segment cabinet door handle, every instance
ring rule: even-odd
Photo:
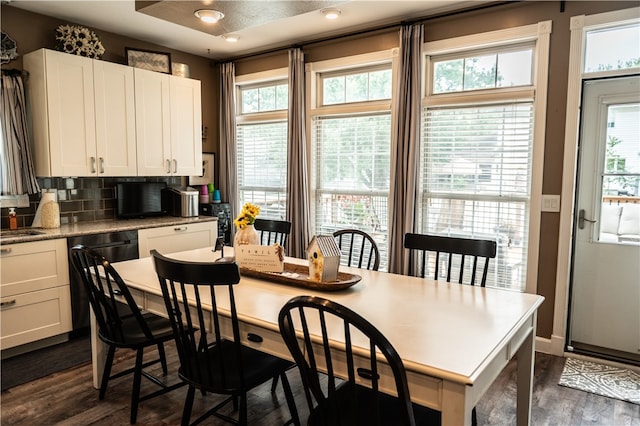
[[[182,226],[184,227],[176,227],[175,226],[174,231],[185,231],[189,228],[186,226]]]
[[[100,162],[100,173],[103,174],[105,173],[104,164],[104,158],[102,157],[99,158]]]
[[[91,173],[96,173],[96,158],[92,156],[90,157],[91,161]]]
[[[175,159],[173,159],[174,167],[173,173],[175,173],[173,174],[177,173],[177,160]]]
[[[171,166],[170,161],[168,158],[166,161],[167,169],[166,167],[167,173],[168,175],[171,171],[170,166]]]
[[[3,255],[11,253],[12,249],[10,248],[3,248],[1,249],[0,250],[0,254]]]
[[[16,300],[14,299],[4,302],[0,302],[0,308],[3,308],[11,306],[16,304]]]

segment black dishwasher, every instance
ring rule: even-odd
[[[115,262],[134,259],[138,259],[138,234],[137,230],[131,230],[85,235],[67,238],[68,250],[74,246],[80,244],[93,248],[111,262]],[[90,328],[90,311],[88,297],[80,275],[75,270],[69,259],[69,267],[72,319],[73,329],[69,338],[79,337],[89,334]]]

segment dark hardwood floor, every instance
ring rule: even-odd
[[[4,391],[0,396],[1,424],[5,426],[16,425],[127,425],[129,421],[129,410],[131,377],[119,378],[112,382],[103,401],[98,401],[98,391],[92,388],[91,364],[86,364],[39,379]],[[609,426],[640,425],[640,406],[564,387],[557,385],[564,363],[564,358],[541,354],[536,354],[532,415],[532,425],[588,425]],[[515,367],[513,361],[501,374],[477,406],[479,425],[515,425],[516,392]],[[290,417],[281,386],[274,395],[270,391],[270,382],[255,389],[249,396],[249,424],[269,426],[281,424]],[[180,422],[186,386],[175,391],[142,403],[138,412],[138,425],[176,425]],[[293,369],[289,374],[300,414],[305,419],[306,411],[298,371]],[[196,394],[194,417],[212,406],[218,396]],[[113,371],[118,371],[132,362],[133,351],[122,350],[116,353],[117,362]],[[168,347],[170,366],[169,383],[176,380],[177,359],[173,347]],[[156,389],[149,381],[143,379],[143,392]],[[220,420],[212,418],[206,424],[226,424]],[[149,358],[155,354],[150,351]]]

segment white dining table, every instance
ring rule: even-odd
[[[543,296],[490,288],[484,288],[341,266],[339,271],[362,276],[357,284],[339,291],[321,291],[244,276],[235,288],[236,304],[244,343],[274,355],[292,359],[280,335],[277,320],[280,309],[289,299],[302,294],[319,296],[333,300],[350,308],[366,318],[386,336],[401,356],[407,373],[411,397],[414,402],[442,412],[442,425],[470,425],[472,409],[510,360],[517,354],[517,425],[528,425],[530,421],[537,310],[544,300]],[[165,316],[166,311],[152,257],[113,263],[142,309]],[[92,354],[94,385],[98,389],[106,356],[106,347],[97,337],[94,320],[92,322]],[[162,254],[176,259],[192,261],[215,261],[221,253],[204,248],[176,253]],[[385,368],[381,374],[382,389],[393,389],[391,372]],[[262,343],[245,339],[249,332],[261,336]],[[286,258],[285,262],[306,265],[306,260]],[[225,256],[232,255],[232,248],[225,247]]]

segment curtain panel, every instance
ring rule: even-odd
[[[310,224],[309,189],[307,167],[305,111],[305,83],[304,54],[300,48],[289,49],[289,74],[288,78],[289,96],[288,134],[287,185],[287,206],[286,219],[292,223],[288,251],[290,256],[301,258],[306,258],[306,249],[310,239],[309,222]]]
[[[29,134],[27,126],[26,107],[26,101],[22,76],[15,72],[3,70],[1,82],[2,104],[2,110],[0,116],[0,124],[2,128],[2,142],[0,148],[0,189],[2,195],[18,195],[39,193],[40,189],[35,175],[30,148]]]
[[[423,43],[423,24],[403,25],[400,31],[400,48],[394,107],[396,113],[392,122],[391,179],[389,215],[390,219],[388,272],[406,274],[408,270],[408,254],[403,245],[404,233],[414,232],[415,221],[418,215],[419,197],[418,179],[419,167],[420,115],[421,95],[420,91],[421,71],[421,47]]]
[[[234,63],[230,62],[221,64],[221,91],[220,130],[219,163],[220,161],[219,187],[221,194],[221,198],[229,203],[232,216],[237,215],[240,211],[240,207],[238,204],[238,194],[236,140],[236,113],[235,90],[235,67]],[[231,226],[232,239],[235,232],[234,226]]]

